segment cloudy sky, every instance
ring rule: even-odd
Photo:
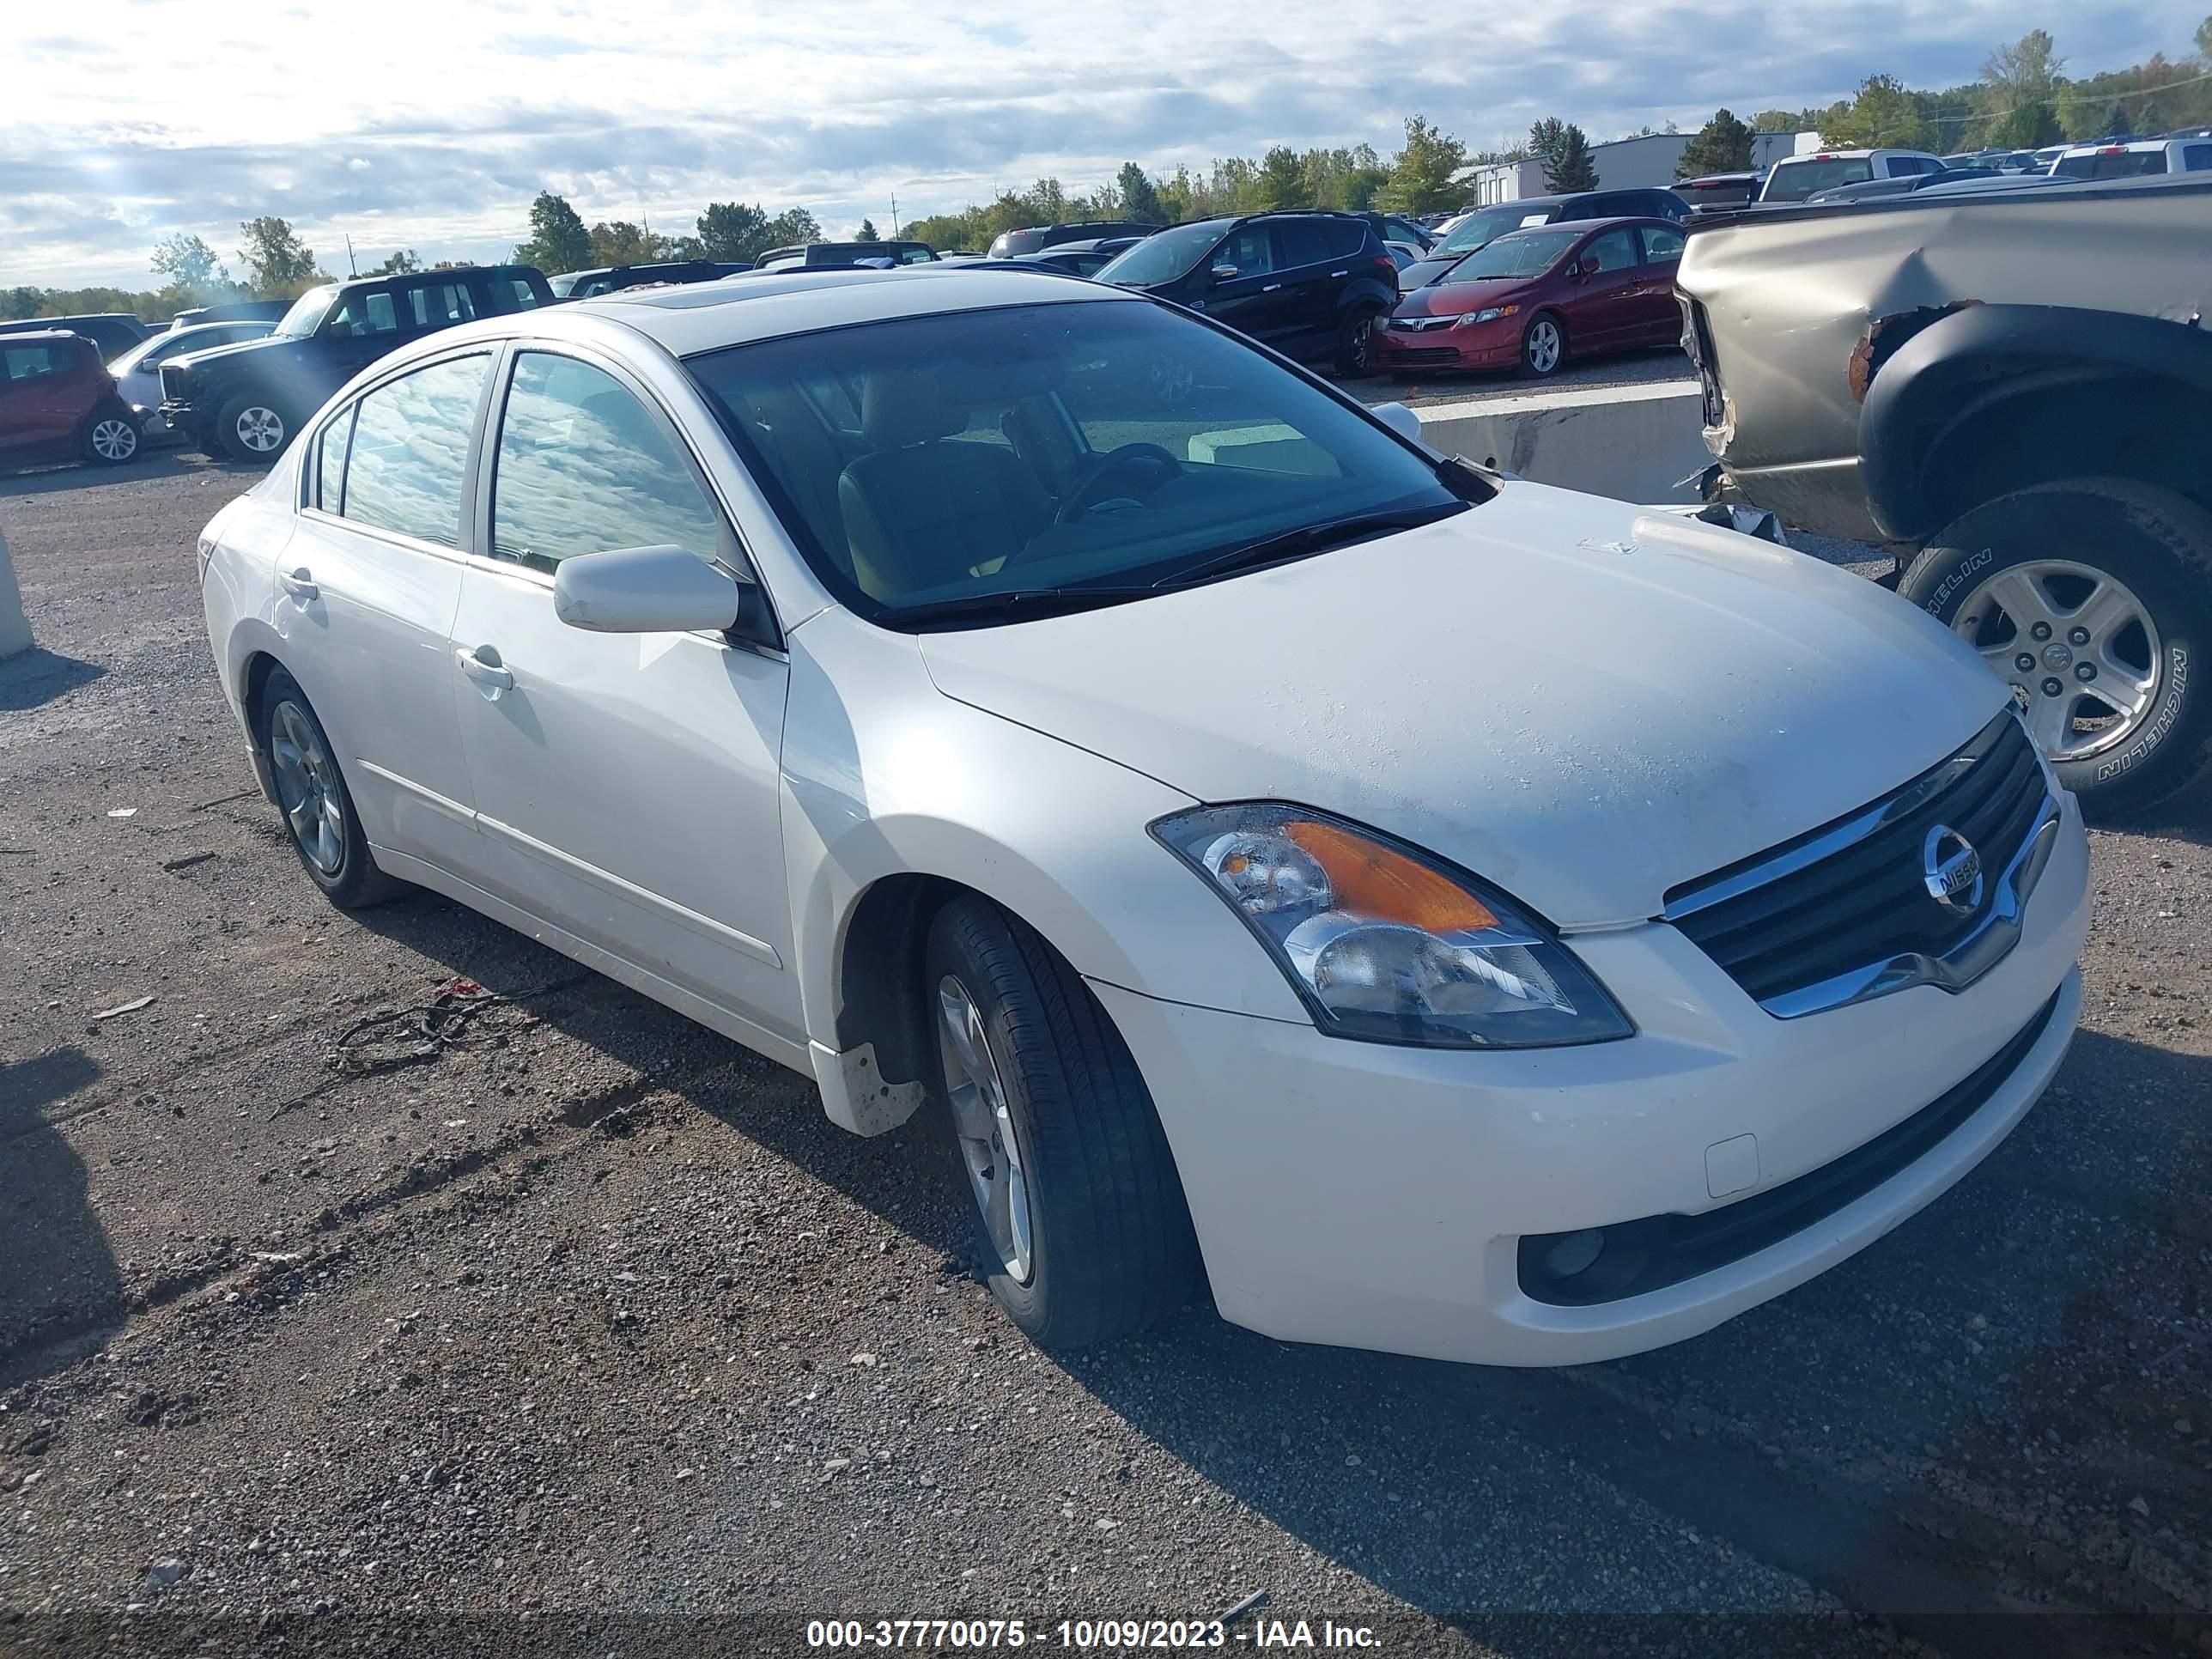
[[[1870,0],[1850,6],[1552,0],[1535,5],[1346,6],[1335,0],[1174,7],[1146,0],[629,0],[596,5],[455,0],[235,6],[191,0],[76,0],[21,11],[0,41],[0,283],[155,285],[146,251],[172,230],[200,234],[234,265],[239,220],[267,211],[291,219],[328,269],[343,272],[347,233],[365,264],[404,245],[429,258],[500,256],[525,234],[527,202],[541,186],[567,193],[587,219],[625,217],[679,231],[713,198],[809,206],[834,234],[869,216],[888,233],[893,195],[903,217],[960,206],[1048,173],[1083,190],[1133,157],[1155,168],[1290,144],[1371,143],[1388,153],[1407,112],[1421,112],[1472,143],[1487,147],[1555,112],[1603,138],[1674,118],[1692,127],[1723,103],[1738,112],[1828,101],[1875,70],[1927,85],[1973,79],[1990,46],[2042,24],[2081,74],[2187,50],[2197,5],[2041,0]]]

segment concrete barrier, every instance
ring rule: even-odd
[[[1703,441],[1699,389],[1695,380],[1672,380],[1620,386],[1560,389],[1416,407],[1425,441],[1437,449],[1538,482],[1639,503],[1687,502],[1696,498],[1680,482],[1700,472],[1711,460]]]
[[[33,644],[33,636],[21,602],[21,597],[3,530],[0,532],[0,659],[5,659],[28,648]]]

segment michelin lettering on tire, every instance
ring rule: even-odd
[[[1943,606],[1959,586],[1993,560],[1994,550],[1985,547],[1961,562],[1926,601],[1923,608],[1931,615],[1939,616]]]
[[[2158,716],[2138,737],[2134,743],[2096,771],[2096,781],[2100,783],[2124,774],[2161,744],[2184,708],[2187,692],[2188,654],[2185,647],[2171,647],[2166,661],[2172,690]]]

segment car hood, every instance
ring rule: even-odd
[[[266,336],[180,354],[166,360],[165,365],[189,365],[196,369],[210,363],[296,348],[303,343],[296,338]]]
[[[1520,299],[1533,284],[1530,278],[1514,277],[1431,284],[1406,294],[1394,310],[1393,316],[1403,318],[1462,314]]]
[[[2005,690],[1964,644],[1913,607],[1868,581],[1788,550],[1673,515],[1515,481],[1491,501],[1426,527],[1153,599],[998,628],[923,635],[921,654],[943,693],[1101,755],[1207,802],[1275,799],[1328,810],[1392,834],[1490,879],[1564,927],[1619,924],[1656,915],[1668,890],[1832,821],[1897,787],[1963,744],[2004,705]]]

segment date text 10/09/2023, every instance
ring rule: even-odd
[[[1266,1650],[1379,1648],[1382,1644],[1370,1627],[1301,1620],[1255,1620],[1250,1630],[1233,1629],[1222,1619],[1174,1620],[1074,1620],[1034,1626],[1024,1620],[908,1619],[872,1620],[810,1620],[806,1627],[806,1644],[812,1649],[892,1650],[906,1648],[927,1650],[1011,1649],[1034,1646],[1068,1650],[1194,1650],[1239,1647]]]

